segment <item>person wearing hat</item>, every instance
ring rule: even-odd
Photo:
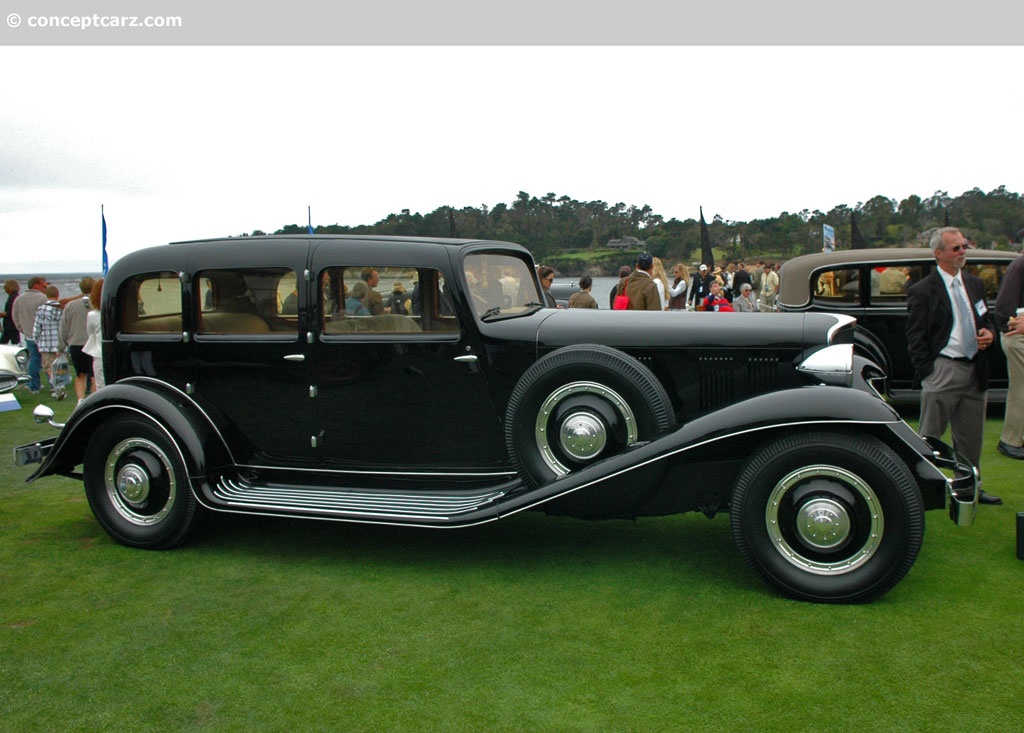
[[[638,255],[635,271],[624,281],[620,281],[618,294],[627,296],[629,300],[627,310],[639,310],[662,311],[661,300],[651,273],[653,266],[653,256],[648,252],[643,252]]]
[[[750,282],[743,282],[740,286],[739,294],[735,297],[732,305],[734,310],[738,312],[760,312],[752,295],[752,286]]]
[[[406,297],[406,290],[402,282],[395,280],[391,297],[391,313],[405,315],[409,315],[408,300]]]
[[[709,273],[709,267],[705,264],[701,264],[698,273],[695,274],[693,281],[689,289],[688,303],[692,303],[695,308],[699,309],[703,307],[704,301],[710,292],[710,283],[714,278]]]

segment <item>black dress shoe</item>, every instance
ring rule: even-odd
[[[979,503],[985,504],[1000,505],[1003,503],[1001,498],[997,496],[989,494],[984,491],[979,489]]]
[[[1024,447],[1016,447],[1004,442],[1000,440],[997,447],[998,452],[1011,458],[1018,459],[1024,459]]]

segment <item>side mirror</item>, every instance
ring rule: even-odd
[[[47,423],[53,427],[59,429],[63,428],[64,424],[54,421],[55,412],[47,405],[39,404],[33,409],[33,418],[37,424]]]

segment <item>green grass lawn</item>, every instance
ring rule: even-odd
[[[434,731],[1012,731],[1020,728],[1024,698],[1022,608],[1024,563],[1015,557],[1015,514],[1024,509],[1020,464],[995,453],[1001,419],[987,422],[984,487],[1004,498],[1005,506],[982,506],[973,528],[954,528],[943,511],[929,512],[923,550],[910,574],[887,596],[866,606],[813,605],[777,597],[745,567],[732,542],[728,518],[693,515],[636,521],[589,522],[527,514],[464,530],[419,530],[346,524],[215,516],[188,546],[168,552],[137,551],[114,544],[93,520],[79,482],[55,477],[24,485],[29,469],[14,467],[10,447],[54,432],[31,421],[29,394],[18,391],[24,409],[0,415],[0,626],[0,730],[9,731],[365,731],[425,730]],[[71,411],[71,402],[53,403],[61,416]]]

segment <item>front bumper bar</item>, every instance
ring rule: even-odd
[[[946,475],[950,519],[958,526],[970,526],[974,523],[979,498],[977,469],[962,455],[957,453],[949,446],[940,440],[926,436],[925,439],[932,451],[934,465]]]
[[[16,466],[23,466],[36,463],[41,463],[52,448],[57,438],[49,438],[33,443],[14,447],[14,458]]]

